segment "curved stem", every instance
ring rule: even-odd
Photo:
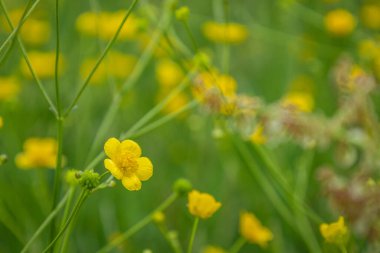
[[[69,196],[69,191],[62,199],[55,209],[54,209],[35,232],[29,240],[25,245],[21,251],[21,253],[27,252],[28,249],[34,241],[42,232],[48,225],[50,222],[58,213],[63,207],[67,201]]]
[[[193,224],[190,238],[188,248],[187,253],[191,253],[193,248],[193,245],[195,237],[196,232],[198,227],[199,221],[199,217],[196,217]]]
[[[161,212],[167,208],[178,198],[178,194],[174,192],[160,205],[154,210],[137,223],[129,229],[114,239],[98,251],[96,252],[101,253],[109,252],[131,236],[140,230],[152,221],[153,217],[153,215],[157,212]]]

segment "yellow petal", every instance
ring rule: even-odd
[[[119,151],[120,145],[120,141],[115,138],[111,138],[107,140],[104,146],[104,150],[107,156],[111,158],[113,160],[115,160],[115,158],[117,155]]]
[[[122,154],[126,153],[131,154],[136,158],[141,156],[141,149],[139,145],[135,142],[131,140],[125,140],[121,142],[121,150]]]
[[[145,181],[149,179],[153,174],[153,166],[150,160],[146,157],[140,157],[142,158],[138,158],[137,161],[139,166],[136,172],[137,177],[142,181]]]
[[[136,191],[141,189],[141,182],[138,177],[134,174],[132,176],[128,177],[123,177],[122,179],[122,183],[127,190],[132,191]]]
[[[104,165],[106,169],[110,171],[111,173],[115,178],[120,180],[123,176],[123,174],[121,170],[117,167],[113,161],[109,159],[105,159],[104,161]]]

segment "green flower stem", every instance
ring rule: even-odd
[[[157,212],[161,212],[168,208],[179,196],[176,192],[173,192],[167,199],[154,210],[137,223],[129,229],[114,239],[98,251],[96,252],[101,253],[103,253],[111,251],[113,249],[140,230],[152,221],[153,217],[153,215]]]
[[[198,101],[194,100],[176,111],[165,116],[153,122],[145,127],[141,128],[140,130],[130,136],[134,137],[132,138],[136,138],[145,134],[157,128],[171,120],[180,114],[186,111],[190,110],[194,108],[198,105]]]
[[[191,30],[187,21],[185,20],[183,20],[182,23],[189,38],[190,38],[193,48],[193,49],[196,54],[199,50],[199,47],[195,38]]]
[[[48,94],[41,81],[36,74],[36,73],[27,54],[25,47],[19,37],[17,35],[17,41],[19,46],[21,50],[21,52],[30,71],[38,86],[42,94],[49,105],[56,117],[57,115],[57,110],[54,104]],[[14,26],[9,16],[9,13],[5,5],[3,0],[0,0],[0,4],[3,11],[5,15],[7,22],[11,28],[13,30],[14,30]]]
[[[75,187],[73,186],[71,186],[68,191],[67,194],[69,194],[69,196],[65,206],[65,208],[61,221],[60,228],[63,228],[65,221],[67,220],[70,213],[70,209],[73,201],[73,199],[75,195]],[[61,249],[64,248],[64,244],[66,237],[67,233],[65,233],[65,235],[63,239],[63,243],[61,242],[60,241],[57,248]]]
[[[165,224],[157,224],[157,226],[159,230],[172,249],[174,253],[183,253],[183,251],[180,244],[178,240],[178,237],[175,237],[175,238],[169,235],[169,232]]]
[[[194,241],[196,232],[198,227],[199,221],[199,217],[196,217],[193,224],[191,233],[189,242],[188,247],[187,253],[192,253]]]
[[[238,253],[246,243],[247,242],[245,238],[241,237],[237,239],[231,248],[229,252],[230,253]]]
[[[109,42],[101,55],[98,59],[94,67],[82,85],[80,89],[72,102],[66,111],[62,116],[67,117],[73,109],[77,103],[82,94],[88,85],[91,79],[102,62],[116,41],[123,27],[126,22],[132,11],[139,1],[140,0],[134,0],[125,15],[116,32],[112,38]]]
[[[16,28],[10,33],[6,39],[2,44],[0,47],[0,52],[2,52],[7,44],[10,42],[12,44],[13,44],[14,38],[18,34],[21,29],[22,26],[41,0],[36,0],[31,6],[32,0],[29,0],[27,4],[24,12]],[[3,56],[0,60],[0,66],[8,53],[12,48],[12,46],[9,46],[7,50],[3,55]],[[29,7],[30,5],[30,9]]]
[[[34,233],[27,243],[25,245],[21,251],[22,253],[27,251],[34,241],[42,232],[59,212],[64,206],[66,202],[67,202],[70,195],[69,191],[62,199],[57,206],[49,215],[43,222],[39,227]]]
[[[112,123],[119,109],[121,101],[123,95],[136,84],[143,72],[145,70],[153,55],[154,51],[157,47],[159,43],[163,33],[168,27],[170,23],[171,18],[171,9],[167,7],[160,21],[158,26],[155,31],[153,37],[136,64],[131,74],[121,87],[120,92],[115,94],[113,98],[112,102],[107,111],[97,132],[93,143],[92,143],[88,157],[92,157],[96,149],[104,137]],[[170,3],[173,0],[169,0]]]
[[[55,64],[54,68],[55,68],[54,74],[55,80],[55,89],[57,108],[57,114],[58,112],[57,118],[61,118],[61,99],[60,95],[59,76],[59,68],[60,48],[60,40],[59,21],[59,0],[55,0],[55,7],[56,35],[56,41],[55,60]]]
[[[66,229],[74,218],[76,217],[80,209],[80,208],[87,197],[89,193],[87,190],[83,190],[79,197],[78,198],[76,203],[70,215],[66,221],[63,226],[55,237],[50,243],[44,250],[43,253],[45,253],[49,251],[54,249],[54,246],[58,239],[62,236]]]

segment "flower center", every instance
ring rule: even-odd
[[[129,156],[125,156],[120,160],[119,167],[122,171],[125,176],[129,176],[133,174],[137,171],[138,165],[136,158]]]

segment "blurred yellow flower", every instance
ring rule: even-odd
[[[181,92],[182,93],[179,93],[170,100],[166,106],[162,109],[163,113],[168,114],[178,111],[181,108],[185,106],[189,103],[189,99],[187,95],[185,93]],[[162,99],[166,98],[166,97],[170,92],[172,90],[163,89],[159,91],[157,98],[158,101],[162,101]],[[186,114],[182,114],[178,116],[180,117],[182,116]]]
[[[203,249],[202,253],[226,253],[226,251],[220,247],[212,246],[207,246],[207,247]]]
[[[326,241],[326,242],[341,245],[346,243],[348,238],[348,228],[345,226],[344,221],[344,217],[340,216],[338,220],[338,221],[328,224],[324,223],[320,225],[320,230],[321,234]]]
[[[262,144],[266,143],[267,139],[267,138],[264,134],[264,129],[263,125],[259,123],[255,128],[250,137],[251,142],[252,142],[256,144]]]
[[[310,93],[304,92],[292,91],[285,95],[286,96],[282,99],[281,104],[282,106],[289,109],[304,112],[310,112],[313,110],[314,106],[314,101],[313,97]]]
[[[380,3],[370,3],[372,4],[367,4],[362,7],[361,12],[361,18],[364,25],[369,28],[375,30],[379,30],[380,28]]]
[[[221,206],[221,203],[216,201],[212,195],[205,193],[200,193],[199,191],[193,190],[188,194],[188,208],[190,213],[194,216],[204,219],[211,217]]]
[[[0,128],[2,128],[4,124],[3,119],[0,115]]]
[[[141,149],[139,145],[135,142],[131,140],[125,140],[121,142],[115,138],[111,138],[106,141],[104,147],[105,153],[111,159],[105,159],[104,164],[105,168],[110,171],[113,176],[117,179],[121,180],[125,188],[131,191],[136,191],[141,189],[141,181],[145,181],[149,179],[153,174],[153,166],[150,160],[146,157],[141,157]]]
[[[351,34],[355,28],[356,26],[356,21],[354,17],[351,13],[346,10],[342,9],[337,9],[332,11],[331,11],[325,16],[324,20],[325,28],[327,32],[334,36],[339,37],[344,37]]]
[[[374,40],[370,39],[366,39],[359,42],[358,51],[360,57],[366,60],[371,60],[375,58],[380,56],[380,46],[378,42]]]
[[[156,66],[156,76],[157,80],[161,87],[168,88],[172,88],[178,85],[184,78],[184,74],[182,70],[179,65],[172,60],[168,58],[164,58],[159,60]]]
[[[36,51],[32,51],[28,53],[28,56],[37,76],[42,79],[46,79],[54,77],[55,73],[55,52],[46,52]],[[24,76],[28,78],[32,78],[33,77],[30,71],[28,66],[25,62],[24,59],[21,64],[21,70]],[[62,55],[60,55],[59,68],[59,74],[62,74],[64,67],[65,62]]]
[[[57,143],[55,139],[51,138],[28,138],[24,143],[23,148],[23,152],[17,155],[15,159],[16,166],[22,169],[39,168],[55,168],[56,164],[57,150]]]
[[[77,18],[76,23],[76,29],[81,33],[87,36],[98,36],[102,39],[106,40],[110,40],[115,34],[125,15],[126,11],[124,10],[113,12],[102,12],[98,13],[88,12],[83,13]],[[135,39],[144,22],[143,20],[131,14],[126,22],[123,27],[118,37],[119,40]]]
[[[156,212],[155,212],[152,217],[152,219],[155,223],[159,224],[164,222],[166,218],[164,213],[160,211]]]
[[[108,73],[112,76],[118,79],[125,79],[130,75],[133,70],[137,60],[134,56],[115,51],[110,51],[105,59],[100,65],[93,76],[90,83],[93,84],[100,84],[105,81]],[[94,58],[85,59],[80,68],[80,72],[83,79],[87,78],[90,73],[94,67],[98,59]]]
[[[262,247],[266,247],[269,241],[273,240],[273,235],[271,231],[267,228],[263,226],[253,213],[246,212],[242,212],[240,216],[240,232],[241,234],[248,242],[260,245]]]
[[[243,25],[236,23],[229,23],[227,24],[214,22],[209,20],[202,25],[202,32],[205,37],[212,42],[221,43],[239,44],[245,41],[248,36],[248,32],[247,28]]]
[[[15,77],[0,77],[0,101],[12,100],[13,99],[19,94],[20,90],[20,85],[18,81]]]

